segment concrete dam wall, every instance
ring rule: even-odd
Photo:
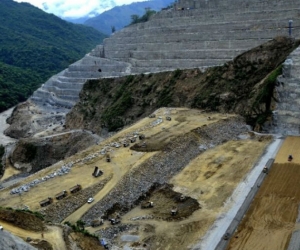
[[[62,107],[69,109],[79,100],[79,93],[85,81],[91,79],[109,77],[116,77],[125,75],[152,72],[167,71],[176,69],[197,68],[204,68],[223,64],[234,57],[279,35],[285,36],[289,35],[289,20],[293,20],[291,37],[300,38],[300,6],[298,0],[273,0],[263,1],[253,0],[249,1],[235,0],[224,1],[220,0],[180,0],[173,8],[156,13],[148,22],[132,25],[115,33],[83,58],[76,62],[60,73],[52,77],[39,89],[32,95],[31,100],[38,104]]]

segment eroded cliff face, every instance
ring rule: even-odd
[[[279,37],[240,55],[223,66],[211,68],[202,73],[199,69],[182,70],[178,69],[172,72],[166,72],[154,74],[143,74],[118,78],[91,80],[85,84],[80,94],[80,100],[66,116],[66,127],[70,129],[83,128],[93,131],[104,136],[108,131],[112,131],[134,122],[143,117],[148,115],[159,107],[189,107],[222,112],[242,114],[252,126],[261,126],[270,115],[273,98],[273,90],[276,83],[276,78],[281,72],[280,66],[289,54],[299,45],[299,41],[283,37]]]
[[[98,141],[98,137],[86,131],[80,131],[75,131],[62,133],[54,136],[50,136],[42,138],[33,138],[21,139],[17,142],[15,146],[8,155],[10,162],[13,166],[23,172],[27,172],[34,173],[78,152],[83,150],[92,145],[95,145]]]

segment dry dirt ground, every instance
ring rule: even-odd
[[[49,242],[52,246],[54,250],[66,250],[66,246],[62,235],[62,229],[58,227],[54,226],[47,226],[47,228],[43,233],[43,238],[42,236],[42,232],[36,232],[23,229],[15,226],[11,224],[0,220],[0,224],[3,226],[4,230],[8,231],[13,234],[22,238],[25,240],[29,237],[33,240],[45,240]]]
[[[247,140],[231,141],[212,149],[208,150],[192,161],[183,171],[172,178],[170,182],[174,187],[174,191],[181,193],[194,199],[199,202],[201,209],[196,210],[191,216],[177,220],[168,221],[159,218],[133,221],[132,218],[147,215],[155,217],[161,217],[156,209],[141,209],[138,205],[122,217],[122,222],[140,226],[132,232],[126,232],[140,235],[140,241],[145,243],[152,242],[157,250],[162,249],[186,249],[202,237],[222,211],[223,204],[238,184],[255,164],[263,153],[266,147],[270,143],[270,139],[260,140],[256,137],[252,139],[246,136]],[[139,164],[155,154],[155,152],[137,152],[121,146],[120,148],[109,147],[112,162],[106,162],[105,155],[100,155],[88,161],[76,163],[72,168],[69,174],[53,178],[34,187],[20,195],[10,195],[8,189],[0,190],[0,206],[21,208],[26,204],[32,210],[40,210],[39,201],[50,197],[77,184],[81,184],[84,189],[112,175],[113,177],[95,197],[94,203],[102,199],[121,179],[125,174]],[[143,133],[148,137],[156,137],[159,144],[163,144],[173,137],[190,131],[205,124],[207,125],[229,117],[223,114],[202,113],[197,110],[163,108],[156,111],[156,118],[145,118],[133,125],[123,130],[97,145],[66,159],[65,163],[83,158],[101,150],[113,142],[121,142],[126,136],[135,132]],[[26,183],[46,175],[61,167],[64,162],[60,162],[27,178],[16,186]],[[94,204],[86,204],[64,219],[74,223]],[[158,207],[168,213],[172,202],[166,202],[163,196],[154,193],[152,197]],[[95,165],[105,172],[101,177],[95,178],[92,175]],[[88,228],[92,233],[107,226],[107,221],[102,227],[94,228]],[[153,124],[161,115],[163,123]],[[172,121],[166,121],[165,116],[172,116]],[[120,241],[120,246],[126,244]],[[139,243],[134,243],[136,247]]]
[[[147,242],[148,241],[155,242],[157,249],[187,249],[203,236],[218,216],[222,212],[223,204],[230,195],[237,185],[245,176],[261,155],[269,141],[267,140],[260,142],[257,140],[244,140],[240,141],[232,141],[205,152],[195,159],[180,173],[173,178],[170,183],[174,185],[174,190],[195,199],[200,203],[201,209],[197,210],[190,216],[184,219],[178,221],[152,220],[144,220],[134,221],[130,220],[135,217],[148,216],[155,216],[155,209],[149,209],[147,210],[137,207],[125,215],[122,222],[134,223],[140,225],[140,229],[141,241]],[[170,212],[172,205],[165,200],[159,201],[152,196],[150,199],[155,203],[160,202],[160,209]],[[152,227],[152,230],[147,229]]]
[[[13,207],[23,207],[23,205],[29,206],[30,210],[38,210],[40,201],[48,197],[52,197],[63,190],[67,190],[78,183],[84,188],[94,184],[113,174],[113,178],[95,198],[95,201],[99,200],[121,179],[123,175],[146,159],[152,156],[156,152],[137,152],[121,146],[120,148],[110,147],[111,162],[106,162],[104,154],[84,163],[82,162],[77,163],[72,169],[69,174],[50,179],[42,184],[37,185],[28,192],[25,192],[21,195],[10,195],[8,189],[0,191],[0,206]],[[202,114],[197,110],[190,110],[175,108],[177,109],[160,109],[156,112],[157,118],[145,118],[127,129],[124,129],[115,135],[102,142],[98,145],[90,148],[33,175],[27,178],[23,181],[14,187],[20,186],[24,183],[28,183],[34,180],[45,176],[60,168],[63,164],[80,159],[99,151],[109,144],[123,140],[127,134],[131,134],[134,132],[145,133],[148,138],[155,134],[164,134],[160,137],[165,141],[178,134],[182,134],[202,125],[213,123],[221,119],[225,119],[228,115],[216,114]],[[81,216],[90,206],[86,205],[79,211],[67,218],[71,222],[76,222]],[[94,178],[92,174],[96,165],[105,173],[100,178]],[[163,118],[163,122],[155,126],[151,125],[156,120],[159,115]],[[165,121],[165,115],[172,115],[172,121]],[[6,176],[6,178],[15,171],[11,170]],[[213,118],[208,120],[208,116]]]
[[[250,207],[247,213],[236,232],[233,236],[228,249],[272,249],[277,250],[287,249],[291,235],[294,229],[300,201],[300,191],[299,187],[300,179],[300,137],[287,137],[284,142],[277,155],[274,163],[269,173],[260,189]],[[292,162],[287,162],[288,154],[292,154],[294,158]]]

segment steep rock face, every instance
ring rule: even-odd
[[[4,208],[0,209],[0,219],[4,221],[8,222],[18,227],[22,228],[26,230],[35,231],[41,231],[46,229],[46,228],[42,220],[33,214],[29,212],[23,211],[15,211],[11,209],[2,209]]]
[[[78,131],[73,131],[59,134],[54,136],[50,136],[42,138],[38,138],[22,139],[18,141],[13,149],[8,156],[12,165],[16,168],[26,172],[34,173],[59,161],[89,147],[89,146],[94,145],[99,141],[99,137],[95,136],[88,132]]]
[[[300,115],[299,111],[300,97],[300,46],[296,50],[291,53],[283,65],[283,72],[282,76],[278,78],[278,83],[276,87],[276,97],[278,101],[274,112],[274,122],[273,131],[277,133],[281,133],[287,135],[294,135],[300,133]]]
[[[80,95],[80,100],[66,117],[66,128],[84,128],[94,131],[99,134],[114,130],[127,124],[132,123],[141,117],[148,115],[156,109],[163,106],[175,107],[180,106],[191,107],[224,112],[234,112],[245,116],[250,124],[254,125],[263,123],[270,112],[270,106],[276,81],[273,75],[281,71],[277,69],[289,54],[293,50],[299,45],[299,41],[283,37],[279,37],[244,53],[222,66],[208,69],[204,74],[199,69],[179,70],[154,74],[130,76],[121,78],[93,80],[86,83]]]
[[[21,250],[34,250],[37,249],[33,247],[25,242],[20,238],[11,234],[8,232],[4,231],[0,231],[0,250],[6,250],[10,249]]]

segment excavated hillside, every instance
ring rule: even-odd
[[[60,226],[55,226],[47,224],[43,219],[41,214],[37,212],[32,212],[29,210],[15,210],[11,208],[0,208],[0,223],[4,229],[0,231],[0,250],[7,250],[11,249],[22,250],[29,250],[33,249],[46,250],[56,250],[79,249],[88,249],[103,250],[104,248],[98,244],[98,239],[77,228],[66,226],[68,225]]]
[[[34,173],[55,163],[78,152],[83,150],[88,147],[97,143],[98,142],[97,137],[86,131],[79,131],[72,131],[68,133],[64,133],[58,134],[54,136],[50,136],[41,138],[35,138],[21,139],[15,144],[14,148],[8,156],[10,163],[16,168],[24,172]]]
[[[153,74],[143,74],[118,78],[91,80],[85,84],[80,94],[80,100],[66,116],[66,125],[67,129],[84,128],[104,136],[108,131],[113,131],[126,125],[133,123],[142,117],[147,116],[159,107],[189,107],[229,113],[236,113],[245,117],[248,123],[259,128],[266,120],[270,114],[272,101],[276,101],[273,96],[273,90],[276,83],[276,78],[281,72],[281,65],[286,58],[300,43],[299,41],[284,37],[279,37],[244,53],[222,66],[211,68],[202,73],[199,69],[182,70],[178,69],[172,72],[165,72]]]

